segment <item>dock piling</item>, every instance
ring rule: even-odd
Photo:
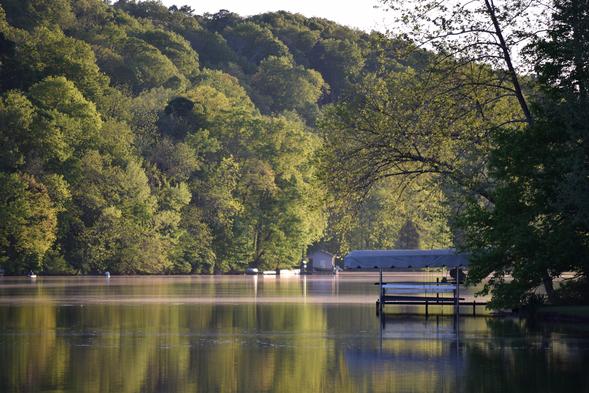
[[[455,294],[455,308],[454,313],[456,317],[459,317],[460,311],[459,305],[460,301],[460,283],[459,270],[458,265],[455,269],[456,275],[455,282],[456,280],[456,288],[454,292]]]
[[[382,310],[384,305],[383,299],[384,301],[384,297],[383,278],[383,270],[384,269],[380,268],[379,275],[379,313],[382,314]]]

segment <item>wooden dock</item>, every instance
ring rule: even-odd
[[[460,307],[472,307],[472,315],[476,317],[476,306],[486,306],[487,302],[466,301],[460,295],[460,284],[459,280],[452,282],[393,282],[391,283],[383,282],[383,272],[380,268],[380,278],[379,282],[374,284],[379,286],[379,297],[376,302],[376,311],[378,316],[383,315],[385,305],[411,305],[418,306],[423,305],[425,308],[425,315],[429,316],[429,305],[453,305],[454,315],[459,317],[460,313]],[[456,277],[459,277],[457,270]]]

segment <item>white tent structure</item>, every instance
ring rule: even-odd
[[[461,267],[467,267],[469,264],[468,254],[458,253],[453,249],[437,249],[433,250],[353,250],[344,257],[344,268],[347,270],[366,269],[398,269],[440,267],[452,268]]]

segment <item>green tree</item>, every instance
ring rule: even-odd
[[[308,68],[310,64],[308,56],[313,48],[319,40],[322,32],[318,29],[311,29],[308,25],[310,24],[308,20],[301,15],[291,14],[284,11],[279,11],[252,16],[250,20],[256,23],[268,26],[276,37],[282,41],[289,49],[297,63]],[[324,29],[323,34],[328,33]]]
[[[244,206],[236,195],[239,178],[239,165],[232,156],[221,158],[219,163],[208,170],[205,179],[193,182],[193,188],[196,192],[199,204],[202,208],[204,219],[210,226],[214,235],[212,244],[216,257],[214,263],[206,264],[203,268],[210,271],[227,271],[240,262],[251,260],[251,256],[246,248],[249,242],[241,234],[237,219],[244,214]]]
[[[158,29],[159,30],[149,30],[141,34],[141,38],[161,51],[160,52],[171,60],[179,71],[188,78],[198,75],[199,71],[198,55],[186,40],[177,34]]]
[[[35,109],[32,103],[21,93],[14,91],[10,91],[0,100],[0,138],[3,148],[0,154],[0,160],[2,169],[6,171],[13,171],[25,164],[26,156],[30,151],[34,142],[31,139],[31,130],[35,113]]]
[[[463,218],[469,247],[474,253],[471,281],[478,282],[488,275],[492,277],[485,287],[485,292],[492,292],[495,306],[515,306],[524,302],[542,283],[551,302],[557,301],[551,280],[565,271],[575,271],[586,281],[589,253],[589,245],[586,240],[587,228],[586,192],[588,188],[587,177],[587,147],[589,102],[587,62],[589,55],[586,44],[589,31],[586,14],[586,2],[574,0],[554,1],[553,21],[545,38],[537,40],[529,49],[541,84],[541,92],[533,104],[535,123],[523,130],[504,130],[497,138],[497,147],[492,155],[491,168],[498,185],[493,193],[494,205],[486,206],[475,200],[470,202],[470,208]]]
[[[52,202],[47,189],[44,185],[32,176],[20,173],[0,173],[0,263],[5,271],[12,274],[28,272],[30,270],[37,271],[43,268],[43,258],[56,240],[57,216],[57,210]]]
[[[526,297],[540,285],[544,285],[551,299],[554,300],[552,279],[565,271],[576,270],[574,262],[586,260],[588,253],[571,222],[556,206],[559,192],[559,184],[566,169],[561,156],[567,153],[562,136],[554,133],[554,125],[539,118],[534,127],[523,131],[506,130],[497,140],[498,148],[492,153],[491,174],[497,183],[492,195],[493,205],[475,199],[469,202],[469,208],[462,214],[462,224],[466,234],[466,248],[472,252],[469,280],[474,283],[484,281],[488,275],[492,277],[485,285],[484,293],[492,293],[494,307],[514,307],[526,302]]]
[[[196,171],[200,166],[199,158],[195,149],[186,143],[182,142],[175,144],[167,138],[163,138],[153,149],[150,161],[156,163],[159,169],[164,172],[167,178],[173,181],[178,181],[187,180],[195,170]]]
[[[124,84],[128,86],[136,93],[149,89],[163,86],[169,88],[178,88],[182,86],[184,82],[184,78],[170,59],[164,55],[155,47],[142,40],[135,38],[128,38],[121,44],[120,51],[121,55],[119,67],[122,67],[126,72],[119,75],[115,74],[110,75],[114,82]]]
[[[213,249],[213,235],[211,229],[204,220],[203,213],[198,207],[192,205],[185,208],[182,212],[182,219],[180,223],[181,230],[178,247],[178,252],[174,261],[175,264],[181,266],[181,269],[175,268],[184,272],[209,273],[213,273],[215,266],[216,256]]]
[[[252,85],[260,95],[257,101],[258,106],[267,113],[277,113],[287,110],[296,111],[310,123],[314,121],[319,111],[317,103],[323,92],[327,90],[322,77],[317,71],[308,70],[301,66],[297,66],[290,57],[279,57],[270,56],[262,61],[257,73],[252,78]]]
[[[213,31],[209,31],[205,29],[186,31],[183,36],[190,42],[192,46],[199,54],[199,59],[204,66],[211,68],[217,68],[222,67],[230,63],[236,63],[238,59],[237,55],[229,45],[226,40],[219,32]]]
[[[420,179],[431,182],[444,182],[448,191],[453,189],[466,193],[475,193],[486,196],[491,185],[485,170],[485,166],[491,141],[489,135],[494,128],[510,120],[514,110],[509,97],[497,97],[493,91],[479,89],[475,95],[456,88],[451,96],[445,92],[451,88],[434,79],[445,76],[432,74],[422,75],[409,68],[404,72],[382,78],[374,74],[367,75],[356,87],[356,94],[348,100],[327,107],[319,124],[323,137],[322,162],[324,179],[335,192],[349,195],[366,193],[375,184],[388,178],[402,179],[401,186],[410,184]],[[495,101],[481,114],[477,101]],[[485,71],[484,67],[474,71],[482,75]]]
[[[27,98],[18,92],[8,92],[0,105],[0,115],[3,120],[0,132],[6,148],[2,153],[2,165],[7,169],[14,170],[26,164],[34,165],[38,160],[43,165],[60,165],[82,150],[93,146],[96,142],[102,122],[93,103],[87,101],[73,83],[62,77],[50,77],[31,87]]]
[[[318,42],[310,53],[310,63],[311,67],[319,71],[325,80],[331,88],[332,96],[332,101],[340,97],[344,92],[348,90],[356,77],[358,77],[363,67],[364,61],[361,50],[358,45],[354,41],[331,39],[323,39]]]
[[[18,45],[15,55],[19,67],[14,70],[20,77],[11,79],[6,86],[12,88],[26,89],[35,83],[49,76],[62,76],[75,83],[76,87],[82,91],[88,99],[97,99],[108,85],[109,81],[107,77],[101,73],[95,62],[96,60],[91,48],[87,43],[67,36],[57,27],[46,27],[42,26],[33,30],[30,34],[22,33],[15,34],[15,40]]]
[[[279,40],[274,36],[270,30],[250,22],[245,22],[237,25],[225,28],[222,34],[226,38],[228,43],[238,56],[242,56],[247,62],[257,65],[265,58],[271,55],[279,57],[290,55],[287,47]]]
[[[107,270],[118,273],[152,273],[163,272],[170,266],[166,239],[158,233],[156,223],[157,199],[152,195],[145,172],[135,160],[122,167],[113,164],[111,159],[95,151],[90,151],[81,158],[80,169],[84,175],[77,184],[72,195],[76,208],[72,209],[66,221],[76,239],[63,245],[69,262],[82,272],[98,272]]]
[[[13,25],[21,28],[30,29],[42,24],[53,25],[58,25],[64,29],[72,26],[76,20],[72,10],[71,2],[67,0],[56,0],[52,1],[42,0],[2,0],[0,4],[5,10],[7,14],[9,22]]]
[[[29,94],[31,101],[35,103],[37,108],[35,120],[32,126],[30,138],[32,147],[30,154],[49,164],[57,165],[66,161],[75,155],[79,157],[84,150],[91,148],[95,145],[100,130],[102,126],[102,121],[93,103],[86,100],[80,91],[76,88],[74,84],[63,77],[49,77],[31,87]]]

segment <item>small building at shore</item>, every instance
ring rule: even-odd
[[[328,272],[326,271],[332,272],[335,267],[335,255],[332,254],[326,251],[321,250],[317,250],[309,253],[307,256],[309,263],[315,271],[323,271]]]

